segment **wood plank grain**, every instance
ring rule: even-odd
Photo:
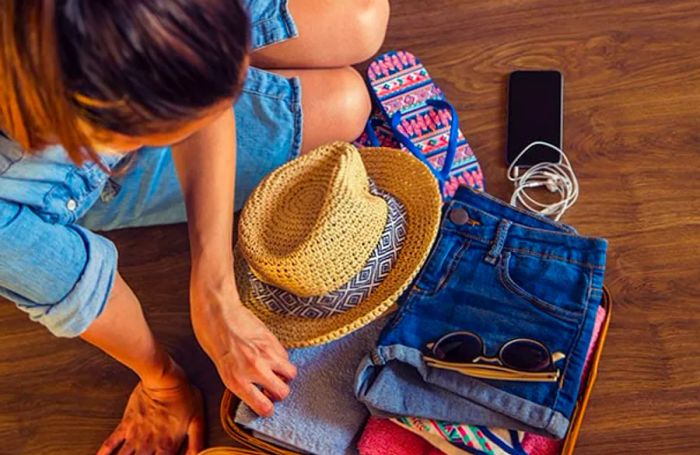
[[[597,382],[578,445],[577,454],[671,454],[700,453],[700,268],[700,52],[700,17],[697,2],[688,0],[648,1],[639,0],[563,1],[556,0],[442,1],[395,0],[385,49],[407,49],[418,55],[459,111],[461,123],[483,165],[489,192],[506,199],[512,191],[505,179],[505,85],[508,72],[525,68],[557,68],[565,77],[565,145],[581,181],[582,197],[565,219],[585,234],[607,237],[610,241],[609,266],[606,279],[615,299],[614,317]],[[127,397],[136,380],[130,372],[80,341],[55,339],[8,304],[0,308],[0,454],[91,454],[118,422]],[[187,312],[188,249],[185,226],[167,226],[110,233],[120,249],[120,270],[142,300],[147,316],[158,336],[207,394],[210,444],[225,444],[229,441],[218,423],[218,402],[222,389],[213,366],[194,341]]]

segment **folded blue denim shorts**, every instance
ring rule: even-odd
[[[356,395],[375,414],[387,416],[413,416],[529,431],[558,438],[566,435],[579,392],[583,367],[597,309],[601,301],[607,244],[606,240],[579,236],[573,228],[514,208],[483,193],[462,187],[446,207],[438,237],[426,264],[408,292],[401,299],[398,310],[381,334],[377,347],[361,362],[356,378]],[[531,382],[482,379],[427,365],[423,357],[426,345],[456,331],[467,331],[482,337],[485,356],[494,357],[507,341],[523,338],[535,339],[545,345],[551,353],[562,352],[566,356],[555,363],[561,378],[553,382]]]
[[[301,87],[297,78],[286,78],[277,74],[251,67],[245,80],[241,94],[234,106],[237,136],[235,210],[239,210],[256,185],[271,171],[299,155],[302,143]],[[186,221],[186,212],[182,193],[169,146],[138,150],[125,175],[110,178],[102,192],[101,197],[78,222],[85,227],[94,230],[108,230],[127,227],[174,223]],[[250,13],[252,30],[251,37],[253,50],[296,37],[299,33],[289,12],[286,0],[242,0]]]

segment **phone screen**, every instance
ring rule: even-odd
[[[525,147],[536,141],[543,141],[561,148],[562,144],[563,86],[561,73],[557,71],[515,71],[509,76],[508,93],[507,146],[507,161],[509,165]],[[518,162],[518,166],[530,166],[542,162],[551,162],[558,163],[562,157],[555,151],[547,147],[537,145],[529,150]]]

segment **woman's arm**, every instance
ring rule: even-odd
[[[297,372],[289,361],[286,351],[268,329],[248,310],[240,302],[233,273],[232,240],[235,172],[236,166],[235,119],[233,109],[227,109],[218,118],[184,141],[173,147],[173,155],[181,182],[187,208],[192,264],[190,293],[192,322],[197,339],[215,364],[224,384],[260,415],[270,415],[273,410],[272,401],[255,386],[262,386],[272,399],[283,399],[290,392],[285,380],[291,380]]]
[[[202,278],[206,275],[211,284],[218,281],[222,284],[231,277],[232,251],[232,241],[235,174],[236,166],[235,119],[232,109],[226,109],[220,116],[184,141],[173,147],[173,155],[185,198],[187,210],[193,275]]]

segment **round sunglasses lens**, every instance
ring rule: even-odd
[[[524,371],[538,372],[548,369],[551,364],[551,358],[549,353],[545,347],[537,342],[525,340],[517,340],[507,345],[501,352],[501,360],[508,367]]]
[[[456,333],[441,339],[433,349],[433,353],[436,358],[449,362],[458,363],[467,363],[472,361],[481,355],[482,346],[479,338],[473,335],[462,333]]]

